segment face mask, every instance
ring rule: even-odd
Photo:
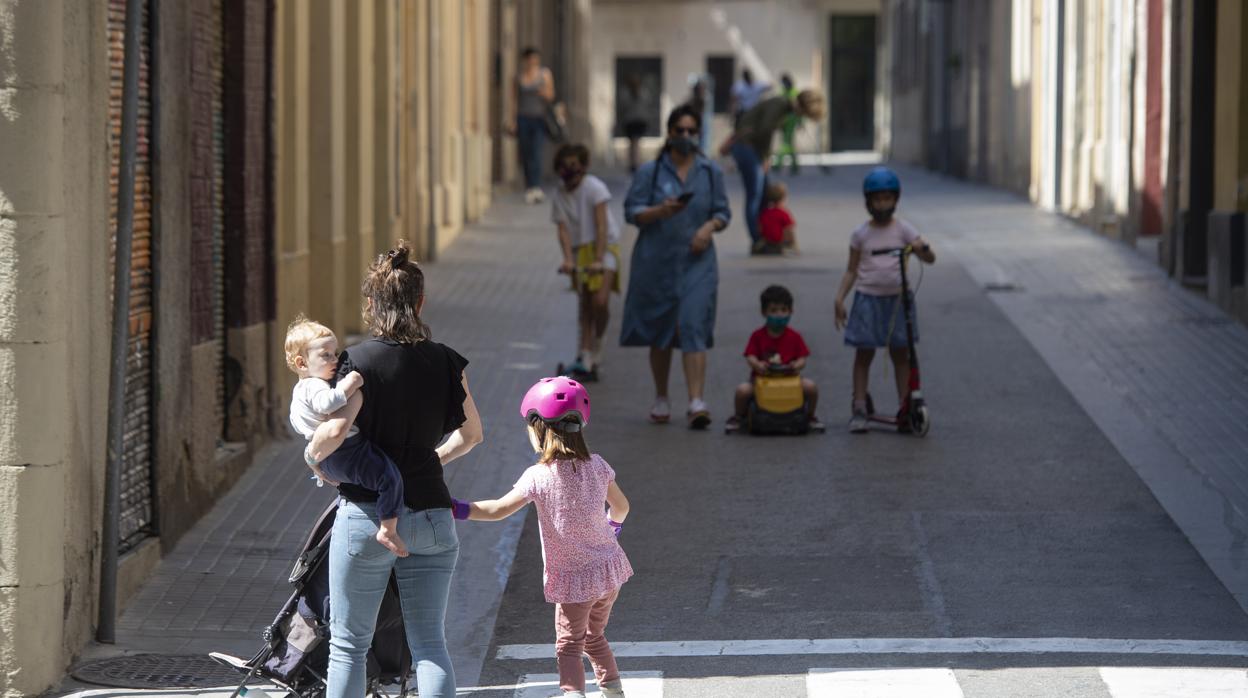
[[[791,316],[774,316],[770,315],[766,317],[767,327],[772,330],[783,330],[788,324]]]
[[[574,180],[582,174],[582,170],[578,168],[561,168],[558,172],[561,179],[566,183]]]
[[[892,219],[895,212],[895,206],[885,209],[880,209],[873,207],[868,201],[867,206],[868,211],[874,220],[878,223],[885,223]]]
[[[680,136],[669,139],[669,146],[678,153],[684,156],[688,155],[695,151],[698,147],[697,140],[693,138],[685,136]]]

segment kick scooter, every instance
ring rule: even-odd
[[[599,380],[598,367],[595,365],[587,367],[582,364],[578,366],[579,361],[568,365],[561,362],[557,364],[556,375],[564,376],[583,383],[597,382]],[[582,281],[592,274],[587,267],[574,267],[569,274],[572,280],[572,290],[579,293]]]
[[[908,256],[914,251],[910,244],[904,247],[884,248],[871,251],[873,256],[888,255],[900,257],[902,311],[904,315],[910,371],[908,393],[896,417],[876,414],[872,398],[869,393],[866,398],[868,418],[874,422],[892,426],[902,433],[911,433],[920,437],[926,436],[931,426],[930,416],[921,389],[919,363],[915,344],[911,317],[912,307],[912,300],[908,284],[907,269]]]

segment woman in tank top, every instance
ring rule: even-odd
[[[554,79],[550,70],[542,65],[540,52],[536,48],[528,47],[522,53],[519,72],[515,81],[515,114],[511,130],[517,135],[526,186],[525,203],[536,204],[543,202],[545,197],[540,187],[542,152],[546,134],[546,114],[555,97]]]

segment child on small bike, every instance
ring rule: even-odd
[[[792,293],[783,286],[771,285],[760,294],[760,307],[766,323],[752,333],[743,355],[751,370],[751,380],[738,386],[735,395],[733,416],[726,421],[726,432],[738,431],[747,415],[749,403],[754,394],[753,376],[779,372],[799,373],[805,366],[810,352],[802,336],[788,325],[793,312],[794,300]],[[803,377],[801,381],[811,430],[823,430],[823,425],[816,416],[818,389],[814,382]]]
[[[582,144],[563,144],[554,156],[554,167],[563,183],[552,196],[552,222],[556,224],[562,257],[559,272],[571,275],[578,295],[579,341],[576,359],[567,369],[568,375],[579,376],[595,375],[601,360],[602,339],[608,326],[610,293],[620,291],[619,273],[620,267],[619,224],[609,207],[611,193],[601,179],[588,173],[589,150]]]
[[[871,218],[854,231],[851,237],[849,262],[835,300],[835,321],[837,329],[845,331],[845,344],[856,348],[853,372],[853,392],[852,415],[849,428],[852,433],[866,433],[869,422],[867,397],[870,367],[877,348],[887,347],[894,367],[899,403],[905,405],[909,388],[910,368],[905,318],[901,317],[901,266],[905,255],[889,253],[907,247],[926,264],[934,264],[935,254],[912,225],[894,215],[901,191],[900,180],[890,168],[877,167],[866,176],[863,186],[865,204]],[[911,322],[914,333],[913,341],[918,342],[918,327],[911,293]],[[852,310],[847,313],[844,302],[851,288],[855,290]],[[899,411],[899,431],[908,429],[908,422]]]
[[[556,656],[560,682],[565,698],[585,698],[585,675],[582,656],[588,654],[603,698],[625,698],[617,664],[604,633],[621,587],[634,572],[617,539],[630,507],[628,501],[615,481],[615,472],[602,457],[589,451],[583,433],[590,420],[590,400],[583,384],[566,377],[543,378],[528,390],[521,404],[521,416],[526,420],[530,444],[539,455],[537,463],[526,470],[508,493],[499,499],[471,502],[453,501],[453,515],[458,519],[493,521],[505,519],[533,500],[537,509],[544,564],[544,594],[547,601],[555,604]]]

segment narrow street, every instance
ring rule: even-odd
[[[3,71],[0,189],[0,698],[230,697],[244,666],[251,698],[381,696],[555,698],[620,698],[593,619],[587,646],[608,668],[582,695],[575,665],[582,610],[545,603],[543,564],[552,564],[551,599],[615,598],[608,630],[629,698],[1248,698],[1248,4],[1241,0],[152,0],[0,1]],[[632,507],[619,538],[633,576],[596,510],[601,472],[583,468],[548,487],[537,469],[531,497],[574,524],[543,545],[534,506],[500,522],[449,521],[447,492],[466,501],[505,497],[536,458],[517,407],[539,379],[580,368],[577,329],[603,319],[562,270],[617,269],[627,291],[635,255],[640,271],[627,324],[624,293],[612,297],[603,353],[595,351],[589,448],[610,463]],[[303,440],[360,386],[367,381],[358,438],[323,464],[333,480],[396,495],[394,461],[410,508],[396,518],[414,554],[392,584],[407,613],[371,612],[390,559],[361,532],[367,507],[338,509],[333,564],[310,567],[339,493],[309,477]],[[778,354],[818,386],[817,434],[768,438],[732,432],[735,389],[749,377],[745,347],[771,361]],[[912,258],[925,436],[897,432],[896,376],[886,351],[869,366],[834,325],[844,275],[854,347],[900,344],[896,247],[915,235],[932,244]],[[680,295],[678,337],[710,352],[672,358],[668,425],[653,382],[650,349],[619,344],[668,341],[674,296]],[[428,454],[459,413],[459,359],[417,347],[426,330],[461,355],[481,419],[464,421],[444,468]],[[561,439],[573,430],[579,387],[551,385],[538,411]],[[663,163],[638,183],[644,232],[622,220],[631,176],[655,157]],[[377,336],[351,355],[360,374],[332,387],[332,353]],[[800,254],[752,255],[789,238],[790,214],[767,207],[787,196]],[[401,624],[421,685],[403,681]],[[868,371],[876,420],[853,398]],[[386,497],[380,541],[398,552]],[[715,258],[685,259],[685,235]],[[620,224],[599,226],[606,205]]]
[[[1248,618],[1234,596],[1247,590],[1230,565],[1220,581],[1218,540],[1242,540],[1242,493],[1216,466],[1243,453],[1243,422],[1215,406],[1186,414],[1202,423],[1201,443],[1220,447],[1192,450],[1170,411],[1199,404],[1205,391],[1222,390],[1228,404],[1243,405],[1243,381],[1207,386],[1198,379],[1213,371],[1244,375],[1244,329],[1170,284],[1141,256],[1000,193],[904,169],[901,214],[914,222],[937,250],[937,264],[922,271],[918,297],[924,382],[935,424],[926,440],[879,431],[860,437],[846,432],[851,354],[832,325],[831,302],[845,262],[848,234],[864,215],[857,191],[865,166],[843,166],[826,176],[813,171],[790,180],[802,256],[750,259],[739,220],[718,237],[721,272],[716,348],[710,354],[708,397],[716,425],[706,433],[646,423],[651,391],[645,353],[609,345],[588,442],[614,466],[633,509],[620,539],[638,574],[624,586],[607,634],[619,653],[630,696],[828,696],[892,686],[902,695],[1142,696],[1173,679],[1243,689],[1248,658]],[[486,443],[448,471],[449,486],[462,499],[502,495],[532,458],[514,407],[525,387],[572,353],[574,299],[554,272],[557,255],[546,209],[503,200],[429,268],[429,319],[436,336],[470,358],[469,376],[486,424]],[[171,554],[121,619],[123,649],[250,654],[286,594],[287,566],[329,493],[306,482],[294,445],[275,447]],[[480,696],[547,695],[553,682],[552,609],[543,599],[536,516],[526,512],[503,524],[460,523],[462,550],[447,624],[461,686]],[[785,283],[797,296],[793,324],[814,352],[807,374],[821,387],[826,435],[766,438],[722,434],[748,333],[760,323],[756,295],[769,283]],[[882,410],[893,410],[889,369],[878,361],[870,380]],[[1193,472],[1207,472],[1200,490],[1228,504],[1215,509],[1182,483]],[[1140,368],[1160,351],[1188,388],[1161,367]],[[1208,367],[1206,353],[1225,343],[1239,347]],[[683,384],[675,373],[673,410],[684,411]],[[1169,514],[1140,475],[1162,487]],[[613,178],[612,190],[622,199],[625,180]]]
[[[1001,193],[904,170],[901,210],[936,248],[938,264],[924,270],[918,298],[924,383],[935,425],[925,441],[880,431],[859,437],[846,432],[851,354],[831,325],[831,302],[846,259],[848,234],[864,215],[857,190],[864,168],[843,167],[830,177],[812,173],[790,181],[803,256],[784,259],[749,258],[739,222],[721,236],[720,311],[707,395],[719,423],[745,370],[740,351],[759,322],[757,294],[767,283],[785,283],[797,296],[793,326],[804,334],[814,353],[807,374],[820,385],[828,434],[796,438],[756,438],[649,425],[644,418],[651,396],[644,352],[612,348],[597,402],[590,444],[613,464],[634,508],[620,538],[638,573],[622,590],[607,638],[629,644],[621,664],[643,696],[833,696],[858,686],[872,696],[893,685],[900,695],[1167,696],[1166,681],[1183,680],[1245,690],[1244,672],[1210,669],[1248,666],[1248,617],[1174,521],[1181,517],[1201,542],[1242,539],[1242,494],[1217,466],[1228,457],[1242,465],[1244,423],[1201,397],[1220,390],[1231,405],[1243,406],[1244,330],[1171,285],[1139,255]],[[536,516],[527,518],[480,685],[500,688],[480,695],[512,695],[511,685],[529,684],[537,696],[553,681],[552,609],[543,602]],[[1145,645],[1130,651],[1096,639],[1221,641],[1177,656]],[[1195,469],[1208,471],[1204,492],[1223,488],[1228,506],[1211,507],[1181,481]],[[1226,335],[1239,349],[1217,355],[1222,373],[1203,365],[1212,340]],[[836,638],[864,639],[859,647],[804,651],[803,643]],[[974,654],[960,653],[954,638],[1020,638],[1017,644],[988,641]],[[879,360],[871,373],[875,396],[889,395],[890,371]],[[1133,465],[1155,480],[1177,514],[1168,516]],[[1193,677],[1150,673],[1146,667],[1204,667]],[[1227,583],[1242,595],[1242,581],[1228,565]],[[935,638],[916,647],[887,638]],[[1237,548],[1210,548],[1210,556],[1235,556]],[[514,478],[528,461],[504,464]],[[1240,381],[1215,383],[1229,369]],[[519,427],[501,438],[523,442]],[[1158,353],[1170,363],[1150,365]]]

